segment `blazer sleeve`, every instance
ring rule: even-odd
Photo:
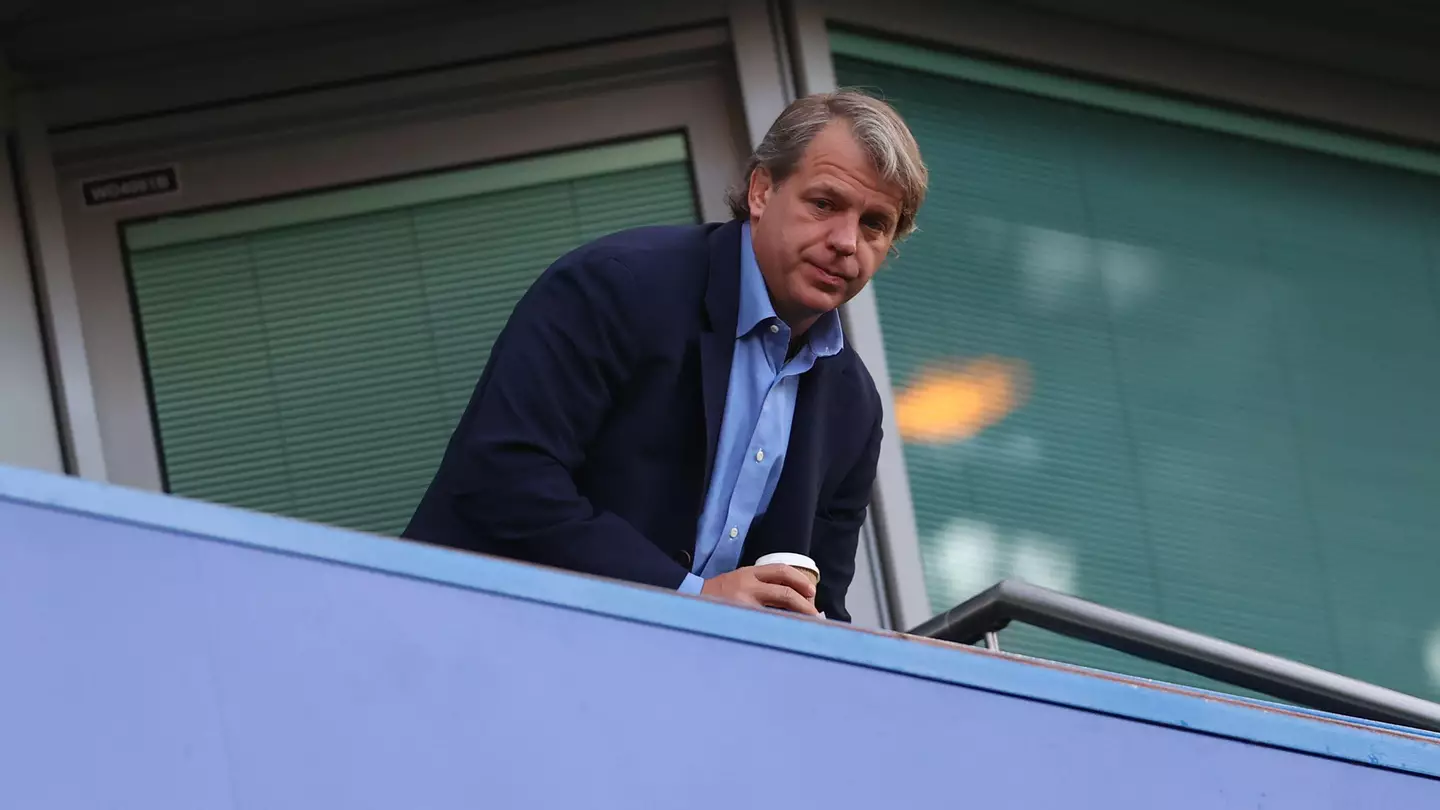
[[[848,622],[852,619],[845,605],[845,598],[854,576],[859,532],[864,522],[871,498],[883,431],[878,411],[863,451],[830,498],[818,508],[812,531],[811,550],[821,576],[815,602],[817,609],[824,613],[827,619]]]
[[[688,572],[620,516],[598,509],[579,492],[574,477],[586,459],[586,450],[616,402],[635,365],[641,343],[638,292],[629,268],[613,257],[573,254],[555,262],[517,305],[495,347],[483,381],[477,387],[459,441],[460,485],[451,489],[460,518],[474,531],[533,562],[674,589]]]

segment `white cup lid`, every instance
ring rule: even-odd
[[[787,552],[778,552],[764,555],[756,561],[756,565],[764,565],[777,564],[786,565],[814,572],[818,577],[819,573],[818,567],[812,559],[803,554]]]

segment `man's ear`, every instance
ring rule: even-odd
[[[761,216],[767,206],[774,189],[774,185],[770,171],[763,167],[757,167],[751,172],[747,194],[747,200],[752,218]]]

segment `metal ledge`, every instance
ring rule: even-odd
[[[1229,642],[1114,609],[1022,581],[1006,580],[909,631],[916,635],[971,645],[1017,621],[1160,663],[1310,708],[1387,723],[1440,732],[1440,705],[1425,700]]]

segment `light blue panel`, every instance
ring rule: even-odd
[[[1438,806],[1440,746],[1435,737],[1349,724],[1232,699],[1083,674],[969,650],[714,604],[702,600],[230,509],[0,468],[0,726],[0,807],[267,808],[730,807],[760,793],[774,807],[903,807],[955,796],[988,808],[1080,807],[1135,808],[1359,808]],[[777,763],[805,778],[782,779]]]
[[[138,542],[126,542],[127,535],[141,532],[0,502],[0,808],[228,808],[232,806],[221,708],[210,651],[211,621],[198,607],[205,595],[195,562],[207,545],[197,542],[156,542],[163,535],[147,534]],[[99,529],[92,537],[76,537],[89,523]]]

